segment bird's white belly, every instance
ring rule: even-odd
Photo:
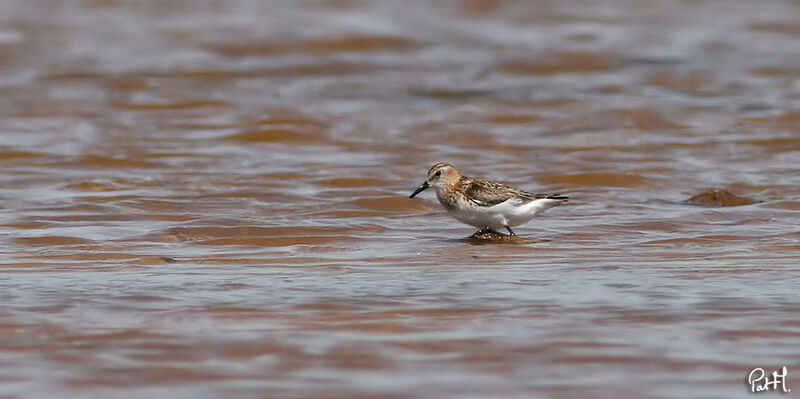
[[[487,207],[479,206],[460,206],[448,209],[448,213],[454,218],[466,224],[479,228],[483,228],[488,227],[494,230],[498,230],[506,226],[514,227],[528,222],[541,212],[559,203],[559,201],[547,199],[540,199],[536,200],[523,202],[510,200],[499,204]]]
[[[448,209],[448,212],[452,217],[461,222],[478,228],[484,228],[488,227],[494,229],[499,229],[503,227],[502,216],[495,212],[491,212],[486,208],[462,208]]]

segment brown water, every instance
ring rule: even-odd
[[[744,381],[750,369],[789,367],[788,388],[800,392],[800,8],[798,1],[519,1],[381,2],[139,1],[91,0],[66,2],[3,2],[0,18],[0,217],[3,262],[0,277],[0,398],[63,398],[690,398],[753,397]],[[464,239],[475,230],[446,217],[429,191],[414,200],[407,199],[432,163],[451,162],[468,174],[494,178],[533,191],[566,191],[573,200],[516,231],[528,241],[521,245],[476,245]],[[680,201],[714,188],[759,201],[742,207],[693,206]]]

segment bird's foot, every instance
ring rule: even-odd
[[[490,228],[486,227],[487,228],[482,228],[475,232],[472,236],[473,237],[478,237],[486,235],[494,234],[498,234],[502,235],[501,233],[497,232]]]

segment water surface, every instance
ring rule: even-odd
[[[800,7],[796,1],[643,1],[263,2],[242,0],[197,2],[7,2],[0,17],[0,246],[0,397],[127,398],[351,398],[597,398],[750,397],[745,379],[751,369],[789,367],[789,388],[800,391],[800,229]],[[475,230],[446,217],[430,192],[408,199],[432,163],[451,162],[467,174],[497,179],[531,191],[569,193],[572,201],[515,230],[528,241],[522,245],[474,245],[465,238]],[[721,189],[759,201],[742,207],[694,206],[680,202],[710,189]]]

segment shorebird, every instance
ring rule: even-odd
[[[439,202],[452,217],[466,224],[479,228],[477,235],[504,229],[512,236],[516,236],[511,227],[526,223],[542,212],[567,201],[568,197],[560,194],[536,194],[517,189],[494,181],[464,176],[453,166],[447,163],[437,163],[430,168],[426,179],[408,198],[413,198],[418,194],[431,187],[435,189]]]

